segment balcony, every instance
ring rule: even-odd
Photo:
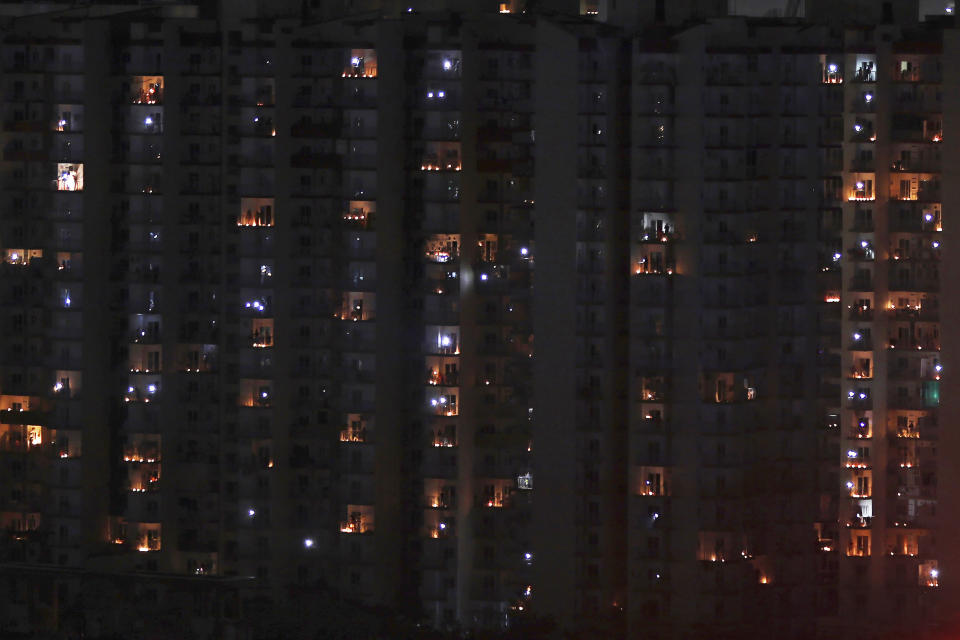
[[[274,202],[273,198],[241,198],[241,212],[237,219],[237,226],[244,227],[270,227],[274,226]]]
[[[374,524],[372,516],[372,506],[369,515],[364,511],[355,511],[351,512],[348,518],[340,523],[340,532],[344,534],[370,534],[374,532]]]
[[[352,425],[340,431],[340,442],[361,443],[367,443],[367,429],[361,425]]]
[[[342,78],[363,78],[372,79],[377,77],[377,72],[378,68],[376,51],[373,49],[352,49],[349,53],[349,58],[343,68],[341,75]]]
[[[157,105],[162,104],[163,100],[163,76],[134,76],[130,82],[130,103],[134,104]]]

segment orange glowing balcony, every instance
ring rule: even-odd
[[[130,101],[134,104],[142,104],[151,105],[162,104],[163,98],[163,76],[137,76],[132,78],[130,84],[131,88]]]
[[[142,552],[161,551],[161,544],[159,535],[153,536],[148,535],[141,538],[137,544],[137,551]]]
[[[366,429],[362,427],[357,428],[353,427],[348,427],[340,431],[340,442],[346,442],[363,443],[367,441]]]
[[[457,445],[456,437],[439,432],[434,434],[432,442],[432,447],[449,448],[456,447]]]
[[[8,264],[22,266],[28,265],[34,259],[43,258],[43,253],[42,249],[6,249],[4,252],[4,261]]]
[[[347,520],[340,523],[340,532],[347,534],[364,534],[373,533],[374,529],[372,519],[359,512],[353,512]]]
[[[481,506],[489,508],[501,508],[507,506],[508,502],[509,494],[504,492],[497,492],[491,495],[486,495],[481,498],[480,502]]]
[[[378,66],[377,63],[377,55],[375,49],[351,49],[350,56],[342,72],[341,77],[346,78],[376,78]]]
[[[237,226],[246,227],[273,227],[275,223],[274,210],[274,198],[241,198],[240,212],[237,218]]]
[[[674,263],[651,257],[644,256],[635,262],[633,271],[634,275],[673,275],[675,268]],[[658,256],[661,254],[655,254]]]

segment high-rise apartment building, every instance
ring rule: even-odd
[[[252,638],[340,625],[361,637],[392,615],[437,628],[501,629],[534,612],[585,638],[916,636],[948,625],[960,498],[950,462],[960,451],[949,381],[957,350],[947,329],[958,305],[940,264],[951,265],[950,205],[960,201],[950,134],[960,115],[959,37],[950,14],[921,22],[916,2],[785,2],[779,15],[744,17],[728,2],[406,2],[152,2],[45,6],[1,3],[3,120],[0,196],[0,317],[0,630]]]

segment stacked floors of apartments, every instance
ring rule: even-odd
[[[309,634],[333,624],[372,634],[387,614],[433,627],[504,629],[535,613],[587,637],[665,638],[922,634],[937,624],[948,582],[951,467],[942,461],[957,449],[947,423],[950,358],[941,356],[941,319],[956,306],[941,298],[944,203],[952,198],[949,134],[960,85],[947,61],[959,42],[949,25],[851,27],[820,21],[723,18],[630,31],[604,2],[541,16],[504,2],[488,14],[412,11],[322,21],[215,15],[193,6],[75,9],[7,21],[2,47],[0,397],[0,630],[110,633]]]

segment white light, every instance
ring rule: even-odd
[[[304,546],[307,548],[312,548],[314,545],[314,540],[310,538],[306,538],[304,541]]]
[[[523,256],[527,256],[529,252],[528,248],[524,247],[523,246],[520,250],[520,254]]]
[[[654,512],[651,517],[653,520],[657,520],[660,516],[661,515],[657,512]]]
[[[868,93],[864,95],[865,102],[869,103],[871,102],[873,98],[873,94],[869,93]]]
[[[129,386],[128,389],[128,393],[134,393],[135,389],[133,386]]]
[[[16,251],[11,254],[11,258],[14,262],[15,261],[19,260],[19,255]]]
[[[857,457],[857,451],[853,450],[848,450],[847,455],[847,457],[852,459]]]
[[[932,221],[933,217],[933,215],[929,213],[926,213],[924,216],[924,220],[928,222]]]
[[[488,279],[488,275],[484,273],[482,274],[481,275],[481,281],[485,281]]]
[[[66,296],[65,301],[64,299],[64,304],[66,307],[70,307],[71,305],[71,300],[70,296]]]
[[[852,390],[848,392],[848,396],[849,398],[853,398],[855,396],[855,392]]]
[[[439,523],[439,529],[441,530],[445,530],[447,525],[444,522],[440,522],[442,523]]]
[[[930,572],[930,576],[933,578],[938,578],[939,574],[939,571],[936,569],[931,569]]]
[[[441,345],[445,347],[446,347],[450,346],[451,342],[450,336],[444,335],[441,340]]]
[[[856,332],[854,333],[853,334],[853,339],[858,341],[860,340],[862,336],[860,333]]]
[[[532,559],[532,555],[530,552],[526,552],[524,555],[524,559],[528,561]]]
[[[261,392],[261,398],[267,398],[268,396],[268,392],[266,391]]]
[[[863,128],[861,124],[860,125],[859,123],[854,125],[854,130],[857,132],[861,132]]]
[[[942,371],[942,365],[938,364],[937,364],[934,368],[937,373],[938,371],[938,373]]]
[[[157,388],[155,384],[149,384],[147,388],[147,391],[152,394],[156,392]]]
[[[434,97],[434,93],[431,91],[432,92],[428,92],[427,95],[428,99],[432,99]]]
[[[865,392],[860,392],[858,396],[860,400],[866,399],[867,395]]]
[[[439,98],[445,98],[445,92],[443,91],[439,91],[437,95],[438,95]]]
[[[864,240],[865,241],[861,241],[861,247],[865,249],[869,246],[869,244],[868,242]]]
[[[153,125],[153,121],[152,117],[148,116],[144,119],[144,122],[145,126],[151,126]]]
[[[351,64],[356,67],[357,65],[358,67],[360,62],[359,58],[360,57],[352,57],[351,60]]]
[[[255,509],[251,508],[249,509],[248,510],[248,516],[252,518],[253,517],[257,514],[256,513]]]
[[[846,485],[848,489],[852,489],[854,487],[854,483],[852,481],[848,481],[846,484]]]
[[[437,407],[437,401],[434,397],[434,399],[431,399],[431,405],[435,407],[436,405]]]
[[[831,73],[836,73],[838,68],[836,64],[832,63],[828,65],[828,71]]]
[[[857,182],[856,183],[856,189],[861,190],[865,187],[864,182],[860,181],[859,181]]]
[[[839,261],[841,258],[842,257],[840,253],[835,253],[833,256],[833,260],[835,261]]]
[[[61,390],[62,390],[63,386],[62,382],[56,382],[54,386],[54,391],[57,392]]]
[[[442,64],[444,70],[449,70],[452,68],[452,64],[450,60],[448,59],[444,59]]]
[[[61,127],[65,127],[66,125],[67,124],[65,119],[60,119],[58,125]]]
[[[932,247],[935,249],[939,248],[940,246],[940,242],[938,241],[933,241],[932,243]]]

